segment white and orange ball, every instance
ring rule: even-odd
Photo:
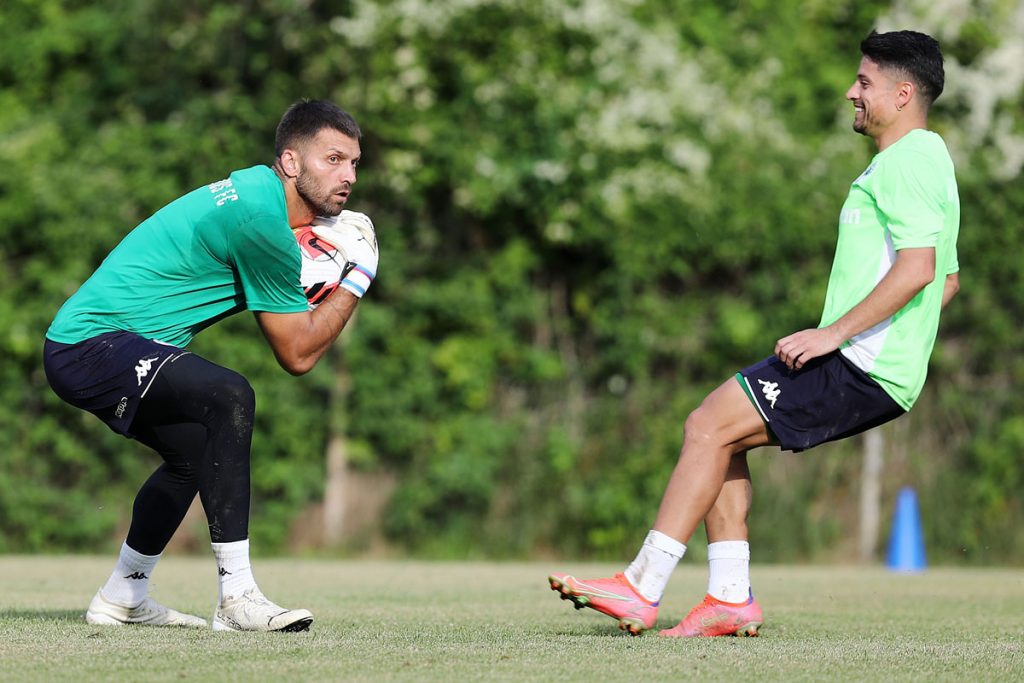
[[[301,255],[301,264],[300,283],[304,290],[310,309],[314,309],[336,290],[346,271],[346,261],[344,255],[334,246],[315,234],[309,225],[294,230]]]

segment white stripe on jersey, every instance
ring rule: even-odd
[[[894,319],[890,316],[872,327],[851,338],[848,345],[841,349],[841,353],[857,367],[866,373],[871,371],[884,345],[885,340]],[[876,286],[882,280],[892,267],[895,261],[896,253],[890,232],[885,230],[885,248],[881,255],[879,266],[875,282]]]

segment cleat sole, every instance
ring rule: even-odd
[[[307,618],[304,618],[276,630],[279,632],[303,632],[308,631],[313,621],[312,616]]]
[[[562,582],[552,577],[549,577],[549,582],[551,589],[560,593],[559,597],[563,600],[568,600],[573,603],[574,608],[578,610],[588,606],[590,601],[584,596],[574,595],[568,587]]]
[[[642,624],[630,621],[619,621],[619,628],[632,636],[640,636],[643,632],[645,630]]]
[[[739,637],[759,637],[759,628],[762,624],[758,622],[752,622],[743,626],[734,634]]]

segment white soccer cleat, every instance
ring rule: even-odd
[[[207,628],[208,624],[205,619],[173,610],[158,603],[150,597],[146,597],[141,604],[135,607],[129,607],[107,600],[99,590],[92,600],[85,615],[85,621],[91,625],[118,626],[133,624],[147,626],[166,626],[192,628]]]
[[[283,631],[292,632],[308,630],[313,620],[313,614],[305,609],[290,610],[283,608],[268,600],[257,587],[253,587],[238,597],[228,596],[223,599],[215,611],[213,622],[213,631]]]

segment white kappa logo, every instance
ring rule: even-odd
[[[762,380],[757,380],[762,386],[762,391],[765,397],[770,403],[770,407],[774,409],[776,400],[777,400],[781,393],[777,382],[770,382]]]
[[[138,363],[134,368],[137,375],[138,385],[141,386],[143,380],[148,374],[152,367],[153,362],[159,358],[157,357],[146,359],[140,359]]]

